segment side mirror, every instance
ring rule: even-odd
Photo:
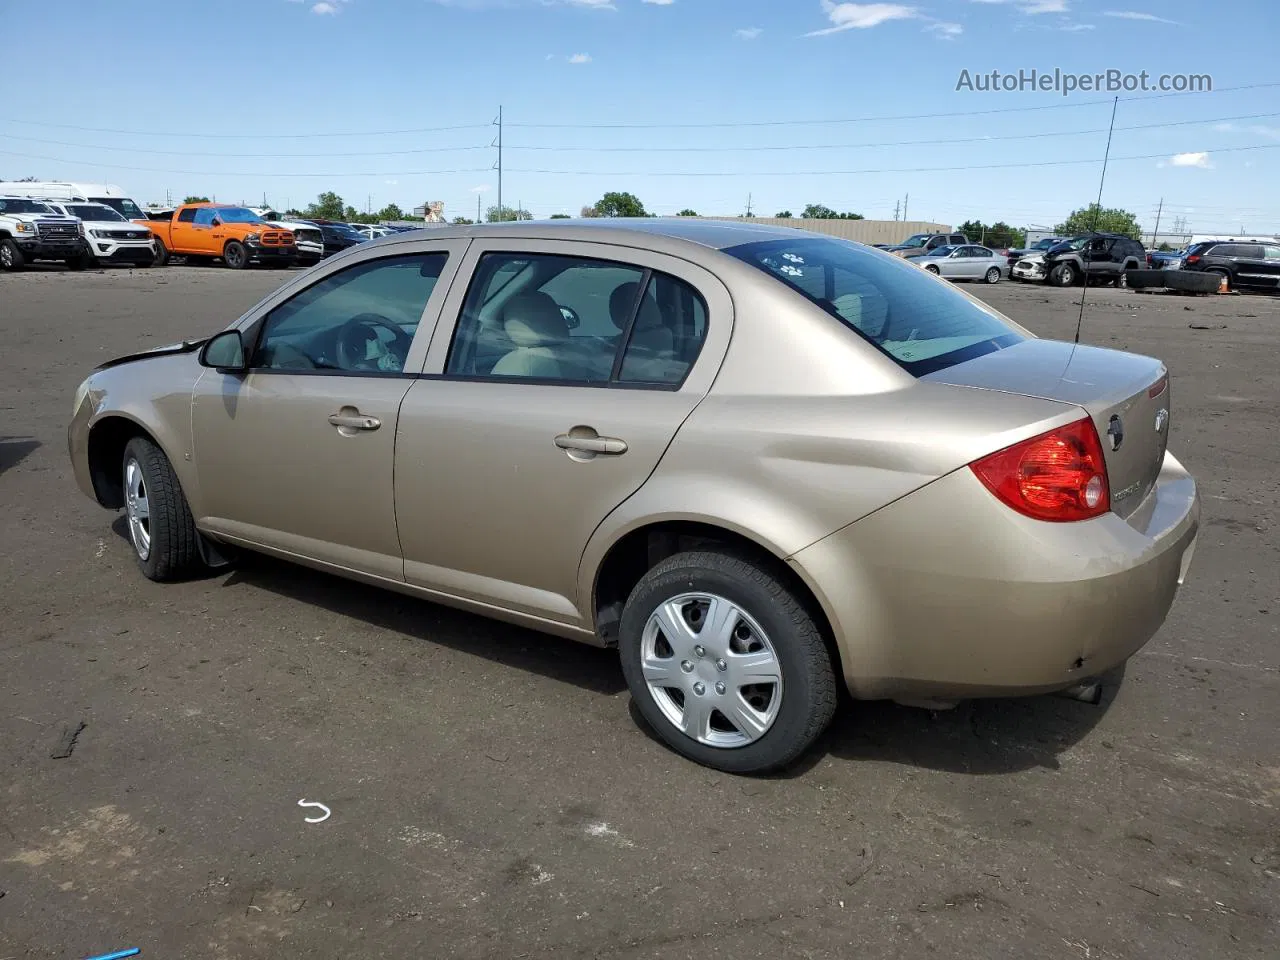
[[[237,373],[247,371],[248,367],[242,336],[237,328],[219,333],[206,342],[199,355],[199,361],[202,366],[212,368],[222,373]]]
[[[221,226],[223,222],[220,217],[215,216],[212,220],[212,226]]]
[[[580,318],[576,311],[569,307],[561,306],[560,310],[565,320],[567,325],[570,330],[575,329],[580,325]]]

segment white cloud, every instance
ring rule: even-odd
[[[617,8],[612,0],[558,0],[558,2],[565,3],[571,6],[593,9],[598,9],[616,11]]]
[[[572,64],[583,64],[591,62],[592,59],[590,55],[585,53],[578,53],[572,55],[568,58],[568,62]]]
[[[847,2],[838,3],[833,0],[822,0],[822,7],[833,26],[810,32],[805,36],[822,36],[853,29],[869,29],[894,20],[913,19],[918,16],[916,8],[896,3],[870,3],[866,4]]]
[[[1169,161],[1172,166],[1179,167],[1191,167],[1207,169],[1212,167],[1208,152],[1189,152],[1177,154],[1171,157]]]
[[[338,9],[334,2],[317,2],[311,8],[312,14],[327,15],[332,15],[337,13]]]
[[[735,31],[735,36],[741,39],[748,40],[752,40],[758,38],[763,32],[762,28],[756,27],[740,28]]]
[[[491,188],[489,184],[480,184],[473,187],[468,191],[477,194],[488,192]]]
[[[676,0],[642,0],[643,3],[654,5],[663,6],[672,5]]]
[[[1059,30],[1063,32],[1076,32],[1087,31],[1096,29],[1095,24],[1079,23],[1071,23],[1060,26]]]
[[[1069,0],[969,0],[971,2],[995,5],[1014,3],[1022,13],[1030,15],[1061,13],[1066,13],[1069,7]]]
[[[925,29],[935,34],[941,39],[948,40],[952,40],[963,33],[963,27],[961,24],[941,21],[936,21],[929,24]]]
[[[1134,11],[1105,11],[1103,15],[1109,17],[1138,21],[1149,22],[1154,22],[1177,25],[1179,22],[1171,20],[1149,13]]]
[[[398,185],[398,180],[392,179],[387,179],[389,180],[384,180],[384,184],[392,186]]]

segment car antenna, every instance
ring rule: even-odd
[[[1101,211],[1101,203],[1115,119],[1118,100],[1118,96],[1113,99],[1113,107],[1102,169],[1097,200],[1094,211],[1093,223],[1090,230],[1090,234],[1096,234]],[[1082,324],[1089,283],[1089,276],[1086,261],[1080,307],[1075,335],[1074,344],[1079,345]]]

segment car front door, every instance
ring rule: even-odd
[[[733,311],[727,290],[713,274],[685,260],[631,248],[560,240],[476,240],[461,267],[470,281],[454,283],[428,354],[424,375],[412,385],[402,407],[395,455],[396,505],[407,582],[492,610],[496,608],[539,620],[590,628],[589,598],[577,595],[579,564],[591,534],[607,515],[646,482],[678,429],[708,391],[728,343]]]
[[[954,266],[952,276],[963,279],[972,279],[976,274],[978,268],[975,258],[977,248],[965,245],[959,248],[953,258]]]
[[[199,490],[197,521],[215,533],[275,551],[401,582],[403,574],[393,497],[394,450],[400,405],[422,365],[433,324],[466,241],[438,241],[349,263],[275,303],[241,327],[250,369],[237,374],[206,370],[192,396],[193,453]]]
[[[190,250],[201,255],[220,256],[222,252],[222,245],[220,239],[221,230],[215,226],[217,209],[207,208],[197,208],[189,230],[184,238]]]
[[[1280,245],[1263,245],[1263,251],[1262,272],[1267,286],[1274,288],[1280,287]]]
[[[1104,237],[1094,237],[1087,242],[1082,253],[1082,257],[1087,274],[1094,275],[1110,271],[1111,257],[1110,253],[1112,241]]]

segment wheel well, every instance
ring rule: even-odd
[[[834,668],[839,675],[842,671],[840,656],[829,621],[821,604],[805,582],[789,565],[765,547],[745,536],[715,525],[688,521],[675,521],[652,524],[630,532],[613,545],[605,557],[596,576],[594,591],[594,614],[597,633],[608,646],[615,646],[623,608],[634,587],[649,570],[670,556],[695,549],[722,549],[748,557],[764,565],[792,590],[800,601],[805,604],[826,641]]]
[[[95,424],[89,435],[87,456],[92,483],[98,502],[105,507],[118,509],[124,505],[124,493],[121,467],[124,450],[129,441],[135,437],[142,436],[152,439],[145,429],[135,422],[123,417],[107,417]]]

